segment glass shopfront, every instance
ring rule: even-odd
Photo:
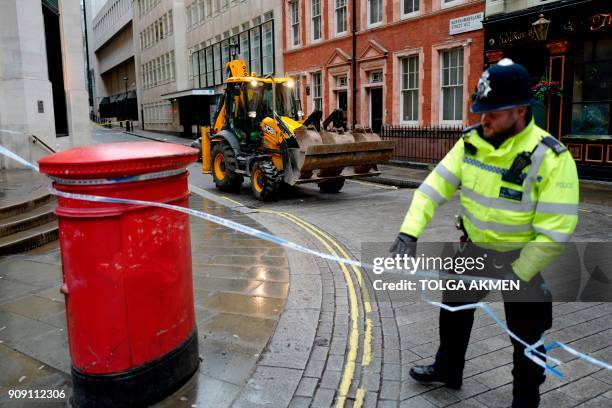
[[[612,180],[612,3],[607,0],[580,0],[572,2],[555,2],[509,14],[492,15],[483,22],[485,33],[485,64],[492,65],[505,56],[526,66],[531,75],[535,93],[542,103],[534,106],[534,116],[538,124],[564,143],[576,161],[581,177]],[[541,15],[546,22],[546,30],[538,32],[534,23],[540,21]]]
[[[572,135],[593,136],[603,136],[612,134],[610,116],[612,100],[612,38],[586,40],[574,49],[573,86],[571,124],[571,131]]]

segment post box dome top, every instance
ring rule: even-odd
[[[181,168],[197,160],[199,154],[196,149],[180,145],[161,142],[123,142],[117,143],[91,145],[73,148],[44,157],[38,161],[41,172],[51,176],[76,179],[120,177],[137,175]]]

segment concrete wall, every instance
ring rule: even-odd
[[[71,0],[63,0],[59,1],[60,13],[59,20],[64,83],[66,99],[69,137],[57,138],[55,132],[52,86],[48,77],[44,26],[41,0],[4,0],[0,17],[0,143],[32,162],[49,153],[38,145],[33,145],[31,135],[35,135],[56,150],[91,142],[88,113],[88,97],[86,87],[81,8],[79,2]],[[0,168],[21,168],[13,161],[0,157]]]
[[[80,2],[72,0],[60,0],[60,29],[63,67],[64,75],[64,88],[66,96],[68,127],[70,138],[70,146],[77,146],[91,143],[91,133],[89,121],[89,111],[88,96],[85,72],[86,68],[84,58],[83,34],[82,29],[82,12]]]
[[[134,56],[132,26],[131,22],[125,26],[108,42],[96,51],[96,57],[98,60],[98,64],[99,74],[101,75],[130,59]]]
[[[47,61],[42,10],[40,0],[15,0],[13,1],[3,1],[2,13],[0,13],[0,144],[31,161],[35,160],[46,152],[32,145],[30,135],[35,135],[53,147],[56,143],[52,91],[47,71]],[[0,168],[22,168],[13,161],[0,156]],[[38,113],[38,101],[42,102],[44,112]]]
[[[90,4],[92,15],[93,16],[97,15],[107,2],[107,0],[84,0]]]
[[[136,85],[134,59],[129,59],[129,60],[117,66],[113,69],[102,74],[100,78],[104,86],[106,93],[105,95],[113,95],[125,93],[125,85],[124,77],[128,77],[128,90],[135,89]]]
[[[118,32],[126,25],[132,21],[132,0],[108,0],[93,18],[92,25],[94,33],[92,44],[94,51],[96,51],[110,40]]]

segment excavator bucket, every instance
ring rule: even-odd
[[[366,129],[356,129],[352,132],[317,130],[302,126],[294,131],[299,148],[288,148],[290,165],[284,168],[284,181],[290,185],[318,182],[336,179],[361,178],[380,175],[376,165],[386,163],[390,160],[394,147],[394,141],[382,141],[378,135]]]

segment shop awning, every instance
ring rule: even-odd
[[[108,97],[103,97],[100,102],[99,105],[110,104],[111,102],[110,103],[110,98]]]
[[[161,95],[161,99],[169,100],[183,97],[192,96],[214,96],[215,94],[214,89],[200,88],[195,88],[193,89],[178,91]]]
[[[137,99],[137,95],[136,90],[131,90],[128,92],[127,99]]]

